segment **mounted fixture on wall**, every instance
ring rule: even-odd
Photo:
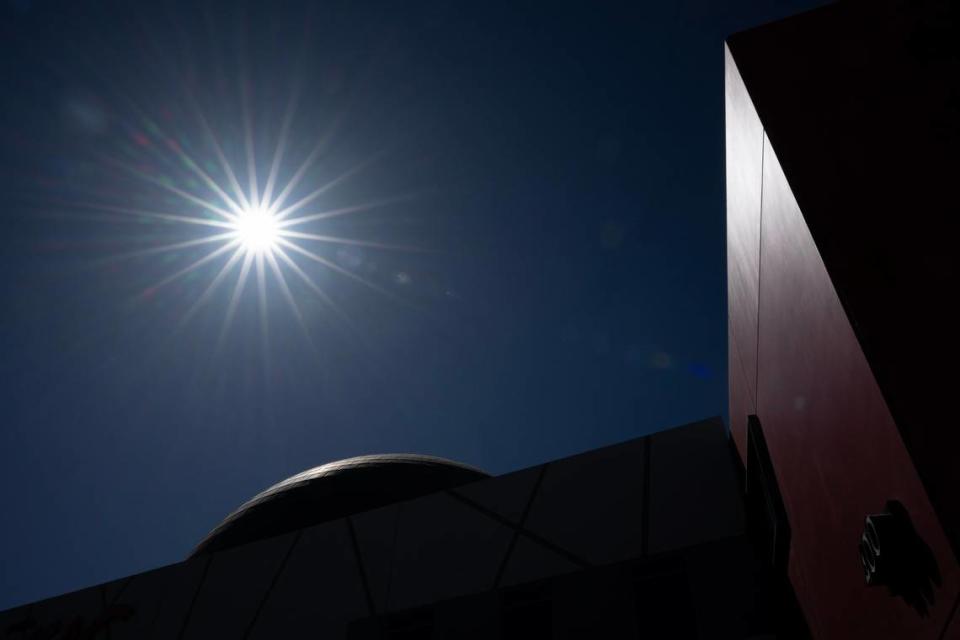
[[[922,615],[926,615],[934,600],[934,590],[941,585],[940,573],[933,553],[916,531],[906,509],[898,500],[888,500],[884,512],[865,516],[863,534],[858,545],[860,561],[864,571],[866,586],[887,586],[891,594],[902,598]]]

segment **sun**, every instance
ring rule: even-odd
[[[234,235],[248,254],[260,254],[271,253],[278,247],[280,236],[280,230],[277,218],[269,208],[261,206],[251,206],[251,207],[243,209],[232,224]]]
[[[320,303],[342,320],[346,315],[308,269],[323,268],[393,299],[394,294],[370,278],[370,273],[358,273],[326,255],[331,247],[357,246],[372,250],[419,251],[417,247],[332,235],[326,224],[329,220],[413,199],[413,194],[401,194],[334,208],[315,207],[325,193],[367,168],[380,154],[364,158],[309,190],[302,187],[331,134],[323,135],[286,179],[281,179],[289,131],[294,115],[296,101],[291,97],[265,179],[258,175],[252,123],[248,113],[244,118],[244,142],[247,173],[245,186],[224,152],[222,145],[198,107],[197,115],[204,132],[203,147],[212,157],[193,157],[189,150],[157,127],[143,134],[146,147],[169,150],[183,172],[169,176],[148,162],[142,166],[116,160],[110,164],[168,193],[169,202],[179,202],[183,209],[159,211],[97,203],[92,208],[165,224],[174,223],[204,228],[210,232],[167,244],[152,246],[117,256],[118,260],[158,254],[175,258],[189,248],[192,261],[142,290],[143,299],[151,299],[159,289],[197,274],[201,268],[211,272],[211,279],[180,317],[182,327],[223,287],[231,289],[217,344],[228,334],[241,299],[248,286],[256,286],[262,342],[267,343],[267,287],[275,285],[309,340],[310,331],[299,299],[302,291],[292,291],[290,280],[298,280],[319,299]]]

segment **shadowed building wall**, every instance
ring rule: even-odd
[[[712,419],[497,477],[477,479],[425,495],[351,513],[307,527],[222,549],[213,547],[181,563],[0,613],[0,638],[49,637],[72,629],[76,637],[145,638],[409,638],[742,638],[776,630],[766,611],[763,571],[744,532],[743,506],[727,432],[720,419]],[[381,458],[370,473],[382,479],[390,474]],[[450,464],[457,474],[478,472]]]
[[[955,196],[958,107],[957,9],[947,2],[850,2],[831,6],[730,37],[725,48],[730,411],[732,433],[741,453],[746,454],[748,414],[759,416],[792,529],[788,573],[816,637],[942,638],[960,635],[958,625],[947,631],[957,606],[960,467],[953,392],[960,349],[952,308],[956,277],[957,200]],[[888,500],[902,505],[936,565],[906,586],[867,588],[858,552],[866,515],[883,511]]]

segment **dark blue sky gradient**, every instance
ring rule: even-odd
[[[811,1],[612,3],[384,3],[149,3],[18,0],[0,8],[0,401],[0,609],[177,561],[226,514],[251,495],[294,472],[337,458],[373,452],[413,451],[455,458],[500,473],[727,411],[723,179],[723,38],[733,32],[812,7]],[[239,171],[243,159],[239,76],[248,80],[260,174],[264,175],[293,81],[303,87],[284,176],[339,116],[340,125],[303,192],[368,158],[376,161],[323,196],[318,208],[333,208],[409,193],[409,199],[331,222],[331,234],[429,249],[417,252],[326,247],[331,260],[377,285],[378,291],[322,267],[310,271],[350,320],[339,320],[304,286],[293,286],[314,346],[307,340],[276,287],[268,287],[268,345],[263,349],[255,294],[242,297],[232,330],[217,348],[227,288],[182,325],[183,315],[216,272],[199,268],[194,278],[145,296],[143,291],[198,256],[196,248],[123,260],[107,258],[194,235],[192,227],[150,224],[78,206],[98,203],[172,211],[191,206],[118,170],[104,158],[152,158],[175,179],[184,175],[157,144],[167,135],[202,160],[213,159],[184,96],[190,87]]]

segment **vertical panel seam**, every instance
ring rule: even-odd
[[[106,592],[106,584],[101,584],[98,590],[100,595],[101,605],[101,611],[100,618],[107,621],[107,616],[108,608]],[[111,640],[110,625],[105,623],[104,628],[106,640]]]
[[[205,582],[211,564],[213,559],[213,554],[209,554],[207,558],[200,578],[196,589],[194,593],[178,634],[178,640],[185,636],[187,628],[200,593]]]
[[[395,516],[394,523],[392,543],[390,553],[390,562],[384,599],[383,603],[385,608],[389,606],[393,580],[395,572],[395,568],[397,552],[397,545],[399,534],[399,528],[403,511],[404,504],[401,502],[398,506]]]
[[[643,455],[644,467],[642,480],[641,529],[641,555],[645,557],[648,553],[649,543],[650,517],[651,473],[651,459],[652,435],[649,435],[644,438],[644,450]]]
[[[345,518],[351,543],[357,563],[357,569],[360,577],[363,590],[367,601],[368,609],[368,615],[372,617],[376,616],[376,610],[370,589],[369,584],[361,554],[358,541],[352,519],[349,515]]]
[[[736,351],[735,358],[745,382],[746,395],[752,407],[752,412],[747,411],[747,414],[758,413],[756,395],[756,390],[749,387],[748,375],[748,371],[744,365],[741,350],[735,336],[730,332],[728,338],[728,351],[732,348]],[[732,426],[732,416],[731,419],[731,433],[733,429]],[[728,388],[729,386],[729,370],[728,372]]]
[[[135,576],[129,576],[123,580],[117,593],[108,602],[107,595],[107,584],[102,584],[99,590],[101,598],[101,617],[103,621],[104,629],[106,640],[111,640],[111,624],[112,620],[110,616],[112,610],[127,587],[132,581]]]
[[[242,637],[245,640],[249,637],[258,621],[262,611],[266,603],[276,586],[292,554],[302,535],[303,529],[299,529],[294,535],[270,582],[255,611]]]
[[[511,540],[499,566],[494,581],[493,588],[497,588],[500,584],[507,565],[511,557],[520,535],[520,532],[524,526],[536,496],[539,492],[541,484],[549,463],[547,463],[541,466],[540,471],[532,489],[517,526],[513,533]]]
[[[763,214],[764,210],[763,201],[764,171],[766,138],[765,129],[761,130],[760,195],[759,230],[757,276],[757,328],[755,358],[755,391],[754,395],[755,411],[759,416],[760,408],[759,382],[760,372],[760,344],[761,300],[762,290],[761,286],[762,266],[763,226]]]
[[[938,636],[938,640],[944,640],[945,637],[951,626],[951,624],[955,618],[959,607],[960,607],[960,592],[958,592],[950,612],[947,617],[941,632]]]

